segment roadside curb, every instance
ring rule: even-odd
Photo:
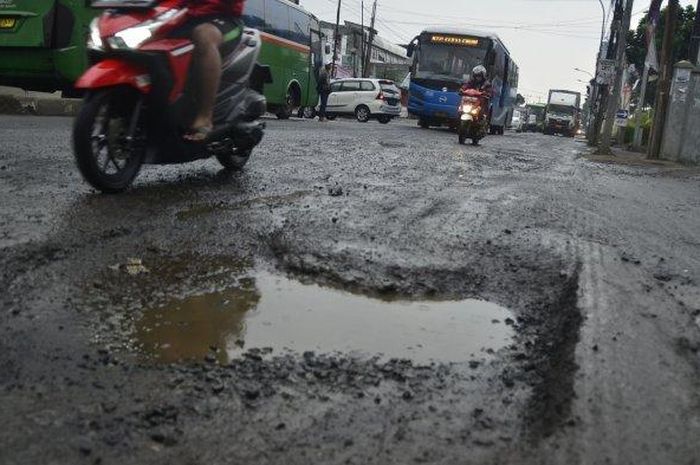
[[[10,95],[0,95],[0,114],[13,115],[59,116],[65,116],[72,117],[77,115],[80,110],[82,104],[81,100],[75,99],[45,98],[17,97]]]

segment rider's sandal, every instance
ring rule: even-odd
[[[191,129],[185,134],[184,139],[189,142],[193,142],[198,143],[206,141],[213,130],[213,127],[200,127]]]

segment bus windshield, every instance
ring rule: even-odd
[[[472,69],[476,66],[484,63],[487,52],[486,48],[476,48],[424,43],[421,45],[419,59],[417,60],[414,80],[437,81],[446,84],[461,84],[469,78]]]

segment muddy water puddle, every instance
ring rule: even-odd
[[[137,344],[144,355],[163,363],[201,359],[213,353],[220,363],[226,363],[251,348],[271,348],[273,353],[314,351],[324,353],[339,352],[361,357],[409,358],[418,363],[439,362],[460,362],[497,350],[510,343],[513,333],[512,327],[506,324],[506,320],[513,317],[510,311],[492,303],[476,300],[452,301],[386,301],[312,284],[308,284],[263,272],[238,281],[235,286],[227,290],[172,300],[159,307],[147,310],[136,324]]]

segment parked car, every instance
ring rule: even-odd
[[[514,110],[510,125],[510,128],[515,130],[517,132],[522,132],[523,126],[523,113],[521,110],[515,109],[517,110]]]
[[[336,80],[331,83],[331,93],[328,100],[327,115],[330,120],[338,116],[345,115],[354,115],[357,120],[364,123],[374,118],[384,125],[401,114],[401,96],[400,91],[393,81],[380,79],[349,78]]]

